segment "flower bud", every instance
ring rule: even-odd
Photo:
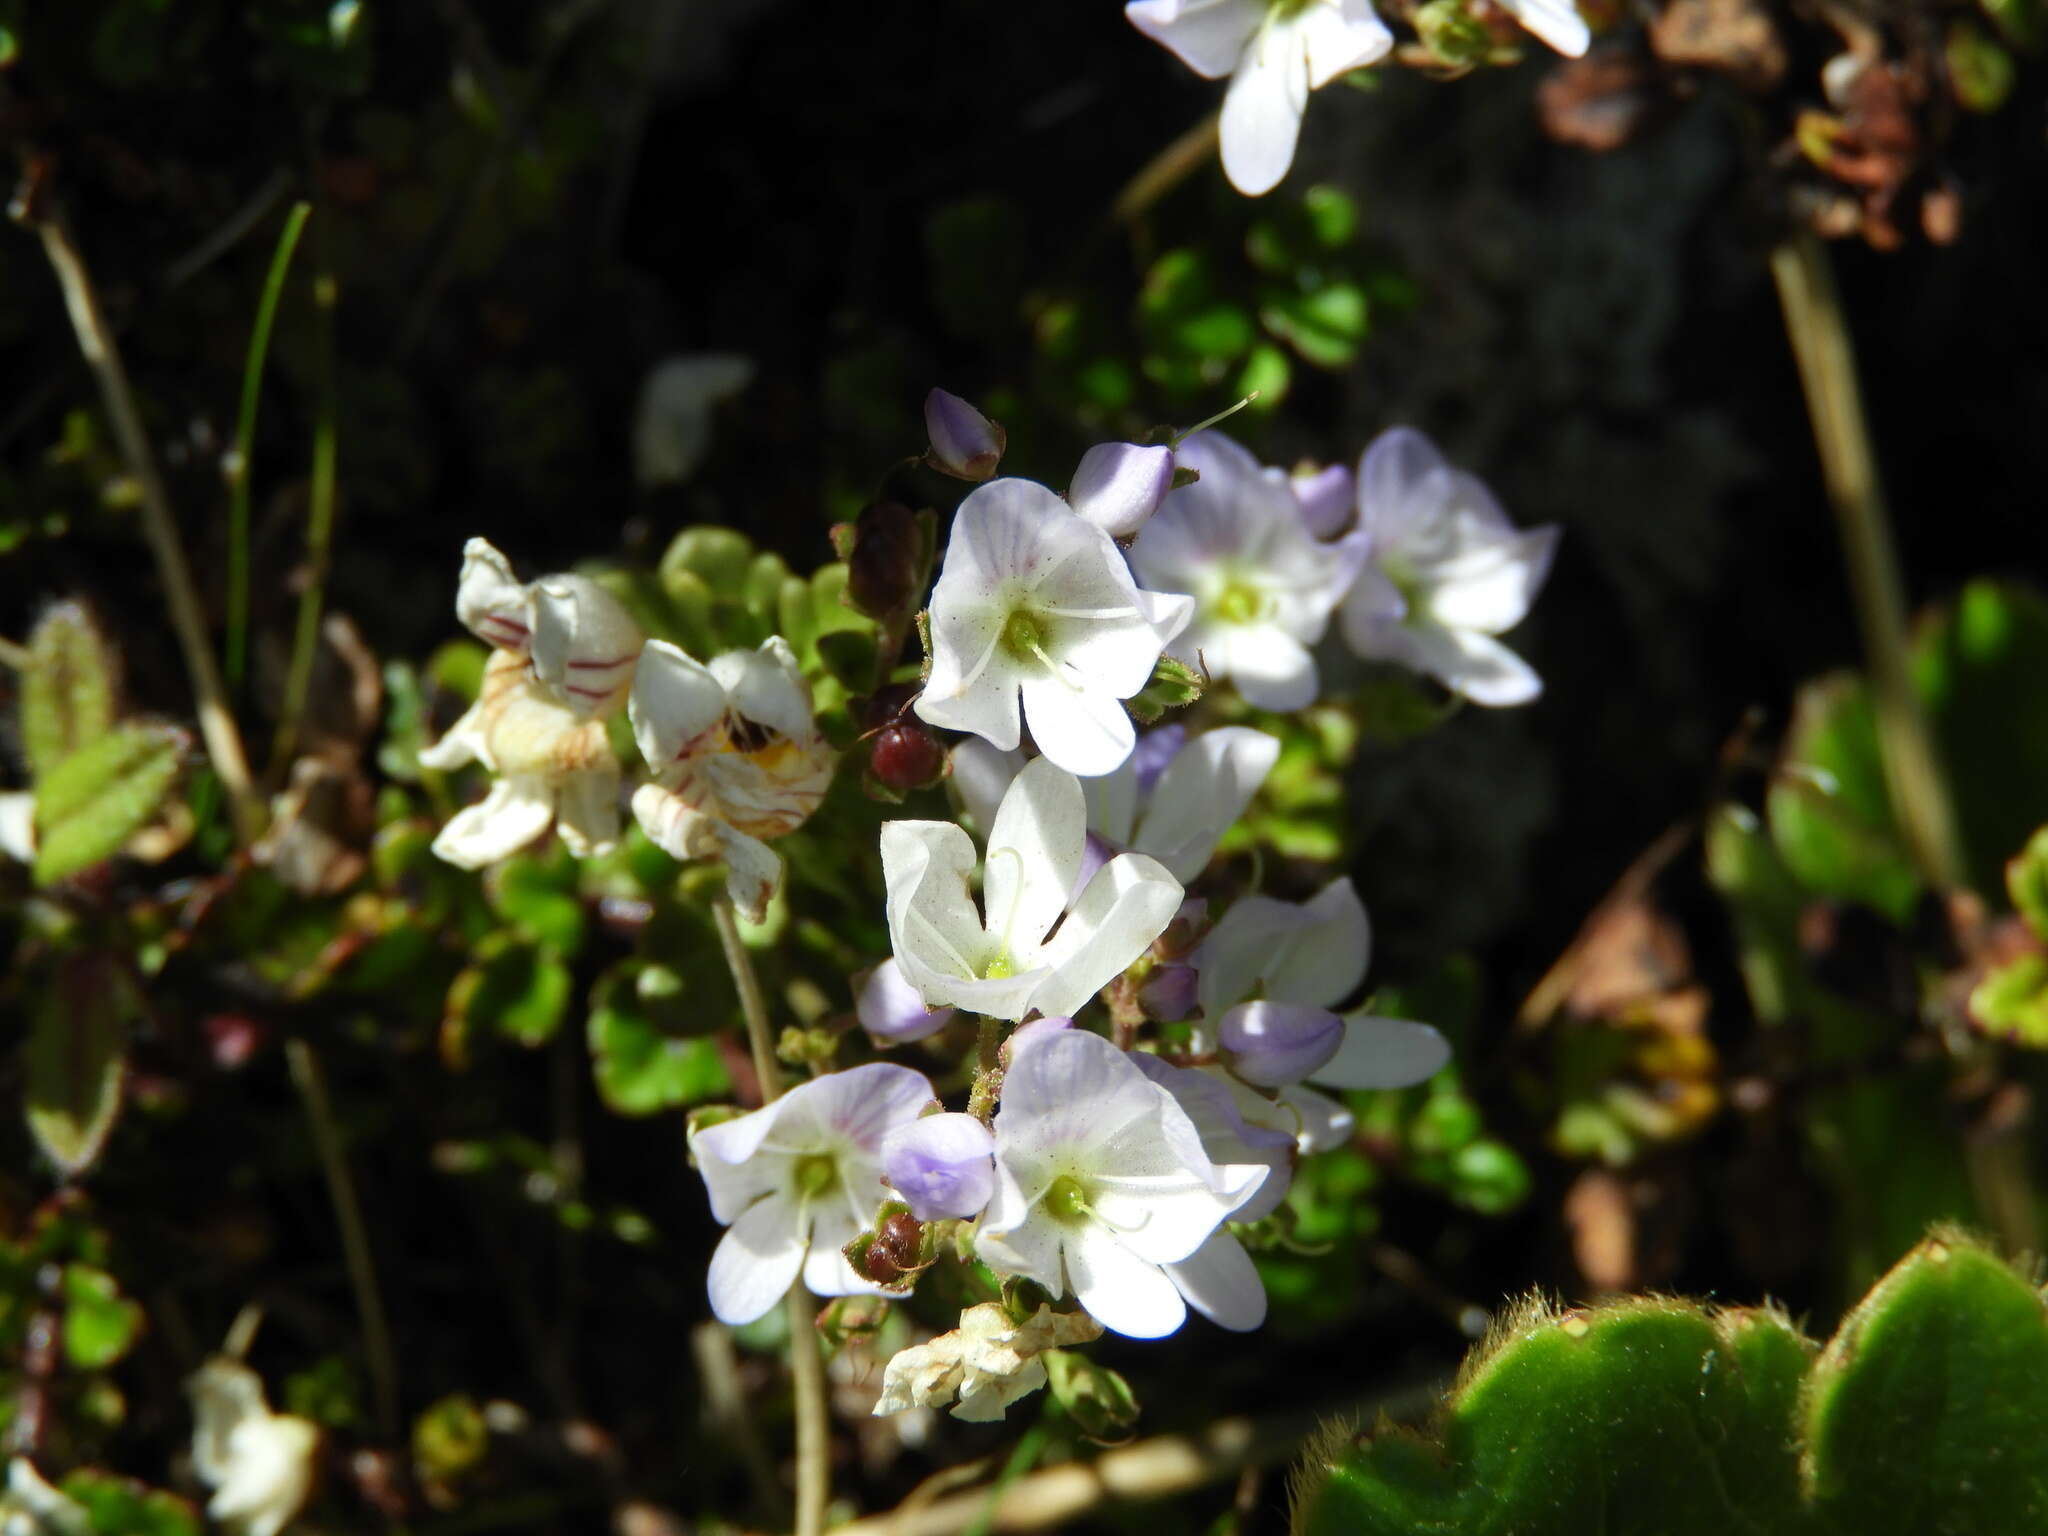
[[[944,1028],[954,1015],[952,1007],[928,1008],[892,959],[855,978],[856,1011],[861,1026],[880,1043],[904,1043],[924,1039]]]
[[[926,1116],[890,1131],[882,1140],[881,1155],[884,1177],[905,1199],[919,1220],[972,1217],[982,1211],[994,1192],[993,1140],[987,1128],[975,1117],[958,1112]]]
[[[1173,450],[1166,445],[1144,446],[1127,443],[1101,443],[1089,449],[1080,460],[1067,495],[1073,510],[1115,539],[1133,537],[1158,508],[1173,484],[1175,467]]]
[[[908,612],[919,600],[929,557],[926,532],[917,513],[900,502],[883,500],[865,506],[854,522],[846,556],[848,568],[847,594],[856,610],[878,620]]]
[[[919,1220],[899,1205],[885,1215],[871,1234],[864,1234],[846,1247],[849,1260],[864,1277],[879,1285],[896,1286],[926,1267],[923,1252],[924,1230]]]
[[[873,739],[870,750],[870,765],[874,778],[897,796],[933,785],[945,774],[946,754],[928,728],[915,718],[907,718],[880,730]]]
[[[1335,539],[1355,518],[1355,479],[1348,466],[1338,463],[1317,471],[1299,472],[1290,477],[1290,484],[1309,534],[1318,539]]]
[[[1197,1006],[1198,973],[1194,967],[1183,963],[1167,962],[1154,968],[1139,989],[1137,999],[1139,1007],[1147,1019],[1159,1023],[1176,1023],[1191,1017]]]
[[[959,397],[935,387],[926,397],[924,411],[930,447],[925,460],[932,469],[968,481],[986,481],[994,475],[1006,447],[1006,431]]]
[[[1326,1010],[1295,1005],[1261,1001],[1230,1008],[1221,1021],[1217,1036],[1233,1073],[1245,1081],[1261,1087],[1279,1087],[1300,1082],[1330,1060],[1343,1040],[1344,1020]]]

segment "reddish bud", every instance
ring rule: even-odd
[[[874,737],[871,750],[871,765],[875,778],[887,788],[900,794],[936,783],[945,770],[945,754],[928,729],[914,721],[905,721],[885,728]]]

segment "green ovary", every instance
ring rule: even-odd
[[[1014,974],[1014,962],[1006,949],[988,961],[981,971],[981,979],[992,980],[1010,979]]]
[[[1044,1197],[1044,1206],[1054,1219],[1064,1225],[1073,1225],[1086,1219],[1090,1212],[1087,1191],[1080,1181],[1069,1175],[1063,1175],[1054,1181]]]
[[[1255,622],[1263,616],[1266,606],[1265,596],[1255,587],[1245,582],[1233,582],[1225,587],[1215,600],[1214,609],[1216,616],[1225,623],[1239,625]]]
[[[1045,651],[1046,633],[1043,621],[1027,610],[1019,609],[1011,613],[1004,625],[1000,642],[1003,649],[1013,658],[1021,661],[1042,659]]]
[[[794,1162],[793,1180],[796,1191],[801,1197],[814,1198],[824,1194],[837,1179],[836,1161],[830,1153],[815,1153],[802,1156]]]

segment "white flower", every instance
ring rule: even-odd
[[[1513,16],[1518,23],[1558,53],[1571,57],[1583,57],[1590,45],[1590,30],[1572,0],[1499,0],[1500,5]]]
[[[93,1536],[94,1528],[90,1512],[70,1496],[48,1483],[26,1457],[17,1456],[9,1462],[6,1490],[0,1497],[0,1536]]]
[[[883,824],[880,842],[887,897],[887,917],[897,966],[929,1006],[948,1004],[999,1019],[1020,1020],[1031,1011],[1070,1016],[1141,954],[1164,929],[1182,902],[1182,886],[1155,861],[1142,855],[1120,854],[1099,871],[1067,909],[1086,843],[1085,801],[1078,779],[1042,757],[1025,766],[1004,796],[990,828],[982,882],[986,916],[976,910],[969,883],[976,861],[973,841],[956,824],[899,820]]]
[[[1279,184],[1291,164],[1309,93],[1346,73],[1376,62],[1392,48],[1393,37],[1366,0],[1131,0],[1125,14],[1140,31],[1164,45],[1203,78],[1232,77],[1221,115],[1221,152],[1226,176],[1240,192],[1256,197]]]
[[[1267,733],[1244,727],[1220,727],[1190,739],[1183,725],[1157,727],[1138,738],[1130,758],[1112,773],[1083,781],[1092,851],[1098,841],[1110,851],[1127,850],[1151,856],[1185,886],[1205,869],[1219,841],[1241,816],[1276,761],[1281,743]],[[1020,754],[1001,754],[980,740],[967,740],[954,747],[952,781],[976,827],[991,826],[996,805],[1024,762]],[[1084,861],[1083,876],[1093,874]]]
[[[676,483],[689,480],[702,462],[709,445],[715,406],[743,391],[752,382],[756,368],[748,357],[730,354],[686,354],[667,358],[650,370],[643,382],[635,414],[633,435],[636,478],[642,487]]]
[[[1012,1057],[994,1124],[998,1185],[975,1238],[977,1254],[995,1270],[1035,1280],[1056,1296],[1070,1292],[1108,1329],[1133,1337],[1161,1337],[1178,1329],[1187,1313],[1181,1293],[1163,1266],[1194,1260],[1228,1216],[1256,1192],[1269,1172],[1263,1163],[1217,1164],[1205,1153],[1196,1127],[1171,1094],[1150,1081],[1125,1053],[1093,1033],[1067,1030],[1048,1033]]]
[[[1092,1341],[1103,1333],[1100,1325],[1084,1313],[1061,1313],[1041,1304],[1035,1316],[1020,1324],[1013,1322],[1000,1304],[990,1301],[964,1310],[957,1329],[920,1345],[899,1351],[885,1367],[882,1391],[872,1413],[880,1416],[915,1407],[937,1407],[958,1400],[952,1415],[968,1422],[1001,1421],[1009,1404],[1046,1384],[1046,1371],[1040,1355],[1047,1349]]]
[[[1092,776],[1113,770],[1129,754],[1135,731],[1121,702],[1146,686],[1161,650],[1186,624],[1194,608],[1189,599],[1140,590],[1113,541],[1043,485],[1007,477],[977,488],[959,504],[930,606],[932,669],[915,711],[930,724],[977,734],[1005,751],[1020,744],[1020,707],[1042,752],[1070,772]]]
[[[881,1143],[891,1129],[915,1121],[934,1095],[924,1075],[894,1064],[872,1063],[804,1082],[757,1111],[697,1132],[691,1143],[716,1219],[729,1227],[714,1253],[707,1280],[712,1309],[721,1322],[738,1326],[764,1316],[799,1277],[820,1297],[880,1293],[880,1288],[856,1274],[840,1250],[869,1225],[882,1199]]]
[[[587,577],[568,573],[550,574],[530,583],[518,583],[506,558],[483,538],[473,538],[466,543],[456,603],[459,620],[488,645],[530,661],[533,675],[579,717],[610,715],[624,703],[644,636],[618,599]]]
[[[1338,1088],[1395,1088],[1420,1082],[1435,1074],[1450,1058],[1449,1044],[1429,1025],[1371,1015],[1361,1009],[1343,1017],[1329,1012],[1361,984],[1370,962],[1370,930],[1367,915],[1349,879],[1340,877],[1307,903],[1297,904],[1257,895],[1242,898],[1223,914],[1197,951],[1198,993],[1205,1016],[1245,1080],[1273,1089],[1304,1118],[1304,1151],[1349,1132],[1349,1112],[1297,1085],[1304,1080]]]
[[[476,760],[497,776],[484,800],[457,813],[434,840],[433,853],[463,868],[480,868],[512,854],[556,827],[569,850],[578,856],[607,852],[617,840],[619,767],[602,721],[584,717],[533,675],[526,660],[510,650],[498,650],[488,659],[478,700],[435,745],[419,753],[422,766],[446,771]]]
[[[0,792],[0,853],[19,863],[33,864],[36,854],[36,844],[34,820],[35,796],[32,790]]]
[[[1388,660],[1430,675],[1480,705],[1504,706],[1529,702],[1541,693],[1541,681],[1526,662],[1494,638],[1522,621],[1549,572],[1560,531],[1553,525],[1519,531],[1479,479],[1449,466],[1428,438],[1409,428],[1395,428],[1383,434],[1365,451],[1358,474],[1359,530],[1370,539],[1371,558],[1343,604],[1342,628],[1349,645],[1363,658]]]
[[[1297,710],[1315,701],[1319,679],[1309,647],[1322,638],[1335,606],[1354,581],[1367,553],[1364,539],[1352,535],[1332,545],[1318,543],[1307,531],[1295,495],[1284,478],[1268,476],[1247,450],[1213,430],[1188,437],[1176,450],[1181,465],[1198,469],[1201,479],[1170,494],[1139,535],[1129,555],[1140,580],[1153,589],[1192,594],[1197,615],[1169,647],[1174,656],[1232,680],[1250,704],[1275,711]]]
[[[1269,1173],[1258,1189],[1231,1214],[1234,1221],[1252,1222],[1272,1213],[1283,1201],[1291,1181],[1297,1146],[1295,1129],[1274,1126],[1274,1106],[1263,1100],[1253,1100],[1265,1114],[1248,1119],[1226,1075],[1172,1065],[1145,1053],[1132,1053],[1130,1059],[1151,1081],[1171,1094],[1194,1124],[1206,1154],[1217,1164],[1265,1164]],[[1266,1297],[1255,1267],[1241,1243],[1228,1231],[1219,1229],[1189,1259],[1163,1267],[1186,1301],[1222,1327],[1246,1332],[1259,1326],[1266,1316]]]
[[[195,1418],[192,1458],[195,1473],[215,1491],[206,1513],[238,1536],[276,1536],[298,1513],[310,1494],[320,1430],[306,1419],[269,1410],[260,1379],[252,1369],[227,1355],[209,1359],[187,1383]]]
[[[632,796],[633,812],[650,838],[677,859],[724,857],[732,903],[751,921],[759,921],[782,881],[782,859],[763,841],[796,830],[816,808],[828,788],[837,756],[816,727],[809,690],[788,643],[778,635],[752,651],[727,652],[704,665],[667,641],[648,641],[635,674],[629,710],[636,740],[654,778]]]

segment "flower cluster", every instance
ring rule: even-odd
[[[1285,473],[1213,429],[1158,444],[1103,443],[1084,456],[1066,492],[998,473],[1003,429],[957,398],[935,390],[926,405],[929,468],[973,484],[956,508],[924,616],[922,684],[878,672],[877,730],[960,733],[931,763],[952,782],[954,815],[883,821],[877,850],[890,955],[850,980],[855,1015],[874,1048],[939,1053],[955,1027],[977,1019],[964,1098],[950,1107],[925,1071],[885,1059],[814,1074],[750,1112],[700,1116],[688,1142],[724,1234],[708,1268],[711,1309],[732,1326],[760,1319],[796,1285],[819,1297],[902,1296],[941,1261],[968,1290],[998,1279],[953,1330],[890,1361],[878,1411],[949,1404],[961,1418],[987,1419],[1048,1380],[1049,1361],[1105,1330],[1142,1339],[1176,1332],[1191,1309],[1231,1330],[1260,1326],[1268,1301],[1245,1235],[1279,1220],[1300,1160],[1348,1141],[1352,1112],[1333,1092],[1406,1086],[1432,1077],[1450,1057],[1436,1030],[1358,1005],[1371,951],[1367,911],[1344,877],[1300,901],[1243,887],[1242,873],[1217,857],[1282,756],[1280,736],[1251,724],[1137,726],[1204,685],[1229,684],[1248,708],[1285,716],[1323,699],[1332,646],[1423,675],[1479,705],[1520,704],[1540,691],[1536,673],[1497,637],[1523,619],[1549,571],[1557,531],[1516,529],[1483,486],[1406,428],[1384,434],[1356,466]],[[569,574],[520,585],[498,552],[477,540],[467,549],[457,613],[493,649],[479,702],[423,760],[435,767],[476,759],[498,776],[483,801],[455,815],[435,846],[456,863],[483,864],[555,828],[574,853],[615,842],[623,800],[650,841],[678,859],[723,859],[733,905],[758,918],[783,880],[773,841],[802,825],[827,796],[836,768],[798,653],[783,638],[705,658],[643,632],[604,586]],[[607,722],[624,710],[645,772],[628,792]],[[1325,7],[1274,9],[1245,48],[1263,48]],[[905,515],[891,523],[890,552],[912,547]],[[892,608],[906,631],[915,593]]]

